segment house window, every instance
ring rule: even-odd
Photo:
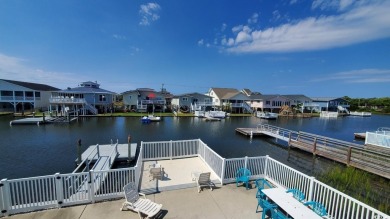
[[[182,101],[188,101],[188,97],[184,97],[183,96]]]
[[[35,97],[40,97],[40,95],[41,97],[40,92],[35,92]]]
[[[210,98],[206,98],[203,100],[207,103],[211,102]]]
[[[106,96],[104,95],[99,95],[99,101],[104,102],[106,101]]]
[[[131,97],[133,96],[129,96],[129,100],[131,100]]]
[[[1,96],[13,96],[13,92],[11,91],[1,91]]]
[[[266,101],[266,105],[270,105],[270,101]]]

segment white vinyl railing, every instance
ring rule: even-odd
[[[388,131],[383,131],[381,132],[366,132],[366,135],[365,144],[375,145],[377,146],[381,146],[385,147],[390,148],[390,136]]]
[[[322,203],[326,208],[330,218],[340,219],[359,218],[390,219],[389,216],[339,191],[317,180],[267,156],[255,157],[249,157],[226,159],[220,156],[199,139],[193,140],[156,142],[141,142],[138,159],[135,167],[121,169],[83,172],[83,173],[57,174],[46,176],[9,180],[5,179],[0,181],[0,216],[4,216],[17,213],[87,203],[115,198],[123,197],[123,186],[133,181],[139,188],[139,181],[141,177],[142,163],[147,160],[170,159],[197,156],[201,158],[219,178],[222,185],[225,183],[234,182],[237,170],[241,168],[248,168],[252,174],[251,179],[265,178],[277,187],[294,188],[301,190],[306,196],[306,201],[316,201]]]

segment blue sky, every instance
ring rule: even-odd
[[[0,5],[0,78],[48,84],[63,89],[76,86],[82,81],[96,81],[105,89],[120,93],[129,90],[146,87],[158,90],[163,86],[173,94],[195,92],[206,93],[209,87],[246,88],[266,94],[303,94],[310,97],[379,97],[390,96],[390,0],[380,0],[278,0],[214,1],[207,0],[185,1],[181,0],[157,1],[118,0],[114,1],[88,0],[53,1],[49,0],[1,0]]]

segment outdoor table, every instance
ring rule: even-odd
[[[318,215],[313,211],[302,203],[295,199],[291,193],[286,193],[286,189],[280,188],[271,188],[269,189],[263,189],[262,192],[277,205],[287,213],[287,214],[295,219],[317,219],[315,218],[321,219],[322,217]]]

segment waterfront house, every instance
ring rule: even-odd
[[[166,99],[167,97],[171,98],[171,94],[170,96],[168,92],[161,91],[163,92],[158,92],[153,89],[149,88],[137,88],[139,89],[127,91],[122,93],[123,98],[123,102],[125,106],[126,110],[136,112],[164,112],[167,108],[167,103]]]
[[[21,112],[37,110],[43,111],[46,110],[49,105],[49,99],[52,91],[56,91],[60,89],[48,85],[28,82],[16,81],[12,80],[0,79],[0,111],[6,111]]]
[[[350,106],[346,100],[342,98],[337,98],[319,97],[312,97],[312,104],[318,105],[318,108],[322,111],[336,112],[343,113],[349,113],[349,111],[348,109]]]
[[[291,107],[292,100],[282,95],[261,95],[257,97],[255,97],[261,100],[259,104],[257,106],[257,111],[264,111],[268,112],[279,113],[279,112],[282,107],[282,106],[286,106]]]
[[[210,88],[207,94],[208,95],[212,97],[212,102],[214,107],[227,111],[229,111],[235,113],[252,112],[252,111],[251,107],[247,104],[247,101],[250,101],[250,98],[245,94],[236,89],[232,88]]]
[[[312,112],[314,110],[319,106],[317,104],[313,104],[313,100],[310,98],[306,96],[301,94],[296,94],[298,95],[284,95],[282,96],[286,97],[291,100],[290,106],[295,109],[300,111],[302,113],[306,111]]]
[[[65,113],[68,112],[73,112],[84,115],[89,114],[95,115],[99,113],[103,113],[112,112],[113,108],[113,104],[115,100],[115,93],[101,88],[97,82],[88,81],[86,82],[82,82],[78,87],[72,88],[68,87],[67,89],[63,90],[55,91],[51,93],[50,104],[50,111],[53,112]]]
[[[210,110],[212,105],[211,97],[203,94],[198,93],[194,92],[196,93],[189,93],[178,95],[173,97],[172,102],[172,104],[173,108],[180,109],[178,108],[185,109],[189,109],[190,112],[194,112],[196,110],[201,110],[205,111],[206,110]]]
[[[262,100],[262,94],[259,92],[253,92],[249,89],[243,89],[241,92],[248,96],[249,100],[245,102],[250,106],[253,111],[258,111],[260,109],[261,112]]]

